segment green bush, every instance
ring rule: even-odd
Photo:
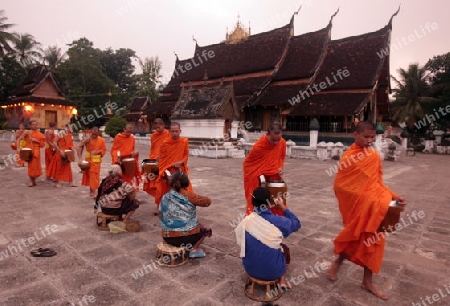
[[[105,127],[105,133],[109,135],[113,138],[118,134],[122,132],[125,127],[127,123],[128,122],[124,119],[120,117],[115,116],[110,118]]]

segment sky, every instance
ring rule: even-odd
[[[268,31],[286,25],[295,11],[302,6],[294,22],[295,35],[316,31],[327,26],[332,15],[339,9],[338,14],[334,17],[331,36],[333,40],[375,31],[385,26],[400,4],[400,0],[379,0],[375,1],[359,0],[167,0],[79,0],[75,1],[63,0],[0,0],[0,9],[3,9],[9,23],[15,24],[11,31],[31,34],[44,48],[50,45],[59,45],[63,51],[68,50],[66,44],[82,37],[89,39],[95,47],[103,50],[109,47],[115,50],[121,48],[131,48],[141,59],[158,56],[162,63],[163,83],[167,83],[173,71],[177,53],[180,60],[193,57],[195,47],[194,36],[200,46],[204,46],[218,43],[225,39],[226,32],[234,28],[239,17],[244,26],[250,26],[252,34]],[[391,74],[397,76],[396,71],[399,67],[406,69],[411,62],[423,65],[432,57],[450,52],[450,19],[448,15],[450,11],[450,0],[407,0],[401,3],[400,13],[393,19],[393,30],[391,36],[391,56],[390,60]]]

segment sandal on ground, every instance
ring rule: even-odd
[[[202,258],[206,256],[206,255],[203,250],[201,250],[197,249],[197,250],[190,251],[189,254],[189,258]]]
[[[38,248],[40,249],[33,250],[30,252],[32,256],[37,257],[51,257],[56,255],[58,253],[52,249],[48,248]]]

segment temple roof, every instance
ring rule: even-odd
[[[132,103],[128,109],[129,111],[130,112],[122,116],[122,118],[135,120],[140,118],[146,113],[148,105],[150,105],[151,101],[149,97],[135,97],[132,102]]]
[[[350,115],[358,113],[362,109],[369,99],[370,92],[369,90],[364,93],[333,93],[315,94],[306,100],[301,102],[292,108],[283,112],[283,114],[290,116],[331,116]]]
[[[310,77],[314,74],[322,54],[326,49],[329,37],[331,26],[329,26],[318,31],[296,36],[291,38],[289,44],[289,51],[282,65],[279,70],[272,79],[275,80],[298,79]]]
[[[29,70],[27,75],[17,89],[13,92],[13,96],[18,96],[16,97],[23,96],[32,95],[35,90],[48,78],[52,81],[58,93],[62,97],[64,97],[64,94],[60,87],[54,74],[47,66],[43,65],[39,65]]]
[[[291,25],[288,24],[283,27],[254,35],[249,36],[246,40],[239,43],[233,44],[220,43],[201,47],[197,45],[193,57],[188,59],[176,61],[174,73],[168,85],[180,84],[183,82],[204,80],[206,74],[208,79],[227,77],[232,77],[236,75],[273,70],[279,61],[288,41],[290,34]]]
[[[132,102],[132,103],[128,109],[130,112],[134,112],[143,111],[151,101],[149,98],[150,97],[135,97]]]
[[[333,83],[332,85],[328,85],[326,90],[373,88],[378,78],[384,63],[384,58],[380,58],[378,53],[388,47],[389,42],[390,26],[388,25],[378,31],[357,36],[331,41],[328,46],[326,52],[326,56],[316,76],[312,82],[316,84],[330,80],[328,84]],[[339,70],[348,70],[350,76],[342,78],[337,76],[336,80],[334,77]]]

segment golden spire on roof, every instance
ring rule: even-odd
[[[224,42],[228,44],[235,44],[247,39],[250,35],[250,26],[248,30],[243,26],[240,20],[240,16],[238,13],[238,20],[236,24],[236,25],[231,33],[228,33],[228,29],[226,34],[226,38]]]

